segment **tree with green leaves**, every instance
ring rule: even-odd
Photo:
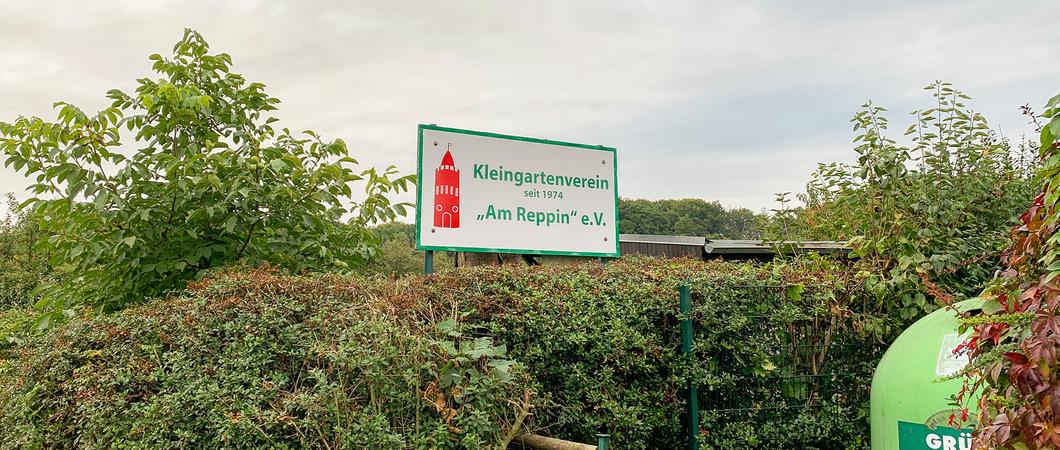
[[[374,222],[392,220],[409,205],[391,202],[392,195],[409,190],[415,175],[400,176],[395,168],[358,170],[343,140],[326,140],[312,130],[297,134],[275,125],[276,118],[268,116],[280,101],[264,92],[264,86],[231,71],[232,57],[225,53],[212,53],[202,35],[189,29],[174,46],[172,56],[150,55],[156,77],[139,79],[135,92],[108,91],[112,105],[91,115],[68,103],[57,102],[57,121],[21,116],[11,123],[0,122],[0,146],[6,156],[5,164],[34,179],[29,211],[46,233],[36,245],[75,270],[63,283],[45,286],[38,304],[40,326],[76,313],[79,307],[90,306],[99,311],[112,310],[178,289],[207,270],[235,262],[257,265],[266,263],[295,272],[322,270],[349,270],[366,263],[376,250],[367,228]],[[364,200],[354,200],[353,182],[364,182]]]
[[[869,102],[852,119],[856,160],[853,164],[835,163],[821,164],[801,197],[806,206],[789,209],[785,193],[778,196],[782,209],[775,211],[777,220],[766,230],[776,240],[799,239],[848,240],[866,279],[867,287],[879,297],[899,323],[907,323],[953,299],[976,295],[999,267],[999,254],[1010,242],[1006,231],[1015,223],[1022,207],[1034,194],[1035,149],[1028,144],[1014,145],[991,130],[984,116],[967,105],[968,96],[943,81],[925,87],[932,97],[929,107],[913,112],[912,124],[904,131],[913,146],[900,145],[889,132],[885,109]]]
[[[379,254],[367,265],[358,270],[362,273],[396,278],[407,275],[424,273],[424,252],[416,249],[416,234],[415,225],[401,222],[390,222],[381,224],[372,228],[381,244]],[[434,257],[434,269],[437,273],[454,267],[454,253],[444,252],[435,252]]]
[[[34,245],[43,235],[38,221],[30,219],[26,210],[19,207],[19,203],[12,193],[6,193],[4,198],[8,210],[0,225],[0,309],[25,309],[32,305],[36,288],[45,281],[58,279],[61,271],[52,267],[46,254],[34,250]]]

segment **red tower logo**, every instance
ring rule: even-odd
[[[434,215],[434,226],[444,228],[459,228],[460,224],[459,217],[460,175],[459,170],[455,167],[453,158],[449,150],[447,150],[435,172],[434,201],[435,208]]]

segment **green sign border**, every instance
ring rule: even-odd
[[[418,127],[417,177],[416,230],[416,249],[421,250],[475,252],[512,253],[522,254],[579,256],[594,257],[616,257],[620,256],[618,217],[618,188],[617,165],[617,149],[612,147],[597,146],[550,140],[477,131],[421,124]],[[422,208],[423,136],[423,130],[430,130],[519,141],[538,143],[610,152],[613,154],[615,212],[614,231],[614,238],[615,251],[611,253],[583,252],[496,248],[428,246],[423,246],[420,234],[421,228]]]

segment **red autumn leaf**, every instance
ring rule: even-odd
[[[1016,352],[1006,352],[1001,355],[1012,364],[1025,364],[1028,362],[1028,358],[1024,355],[1020,353]]]

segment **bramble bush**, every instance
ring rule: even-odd
[[[591,443],[596,432],[612,433],[616,449],[675,448],[682,446],[683,389],[691,379],[700,383],[704,410],[701,439],[709,448],[740,449],[760,447],[838,449],[866,447],[868,383],[881,350],[876,313],[862,305],[859,285],[844,266],[810,258],[771,264],[625,258],[614,262],[566,267],[477,267],[397,280],[337,276],[293,276],[262,270],[210,275],[179,296],[104,315],[80,317],[7,351],[0,360],[0,441],[11,447],[198,447],[243,448],[304,446],[342,448],[495,448],[524,431]],[[693,285],[697,364],[689,364],[681,357],[677,285]],[[812,339],[827,351],[798,356],[789,350],[810,343],[797,323],[820,327]],[[739,421],[721,411],[725,398],[742,398]]]

